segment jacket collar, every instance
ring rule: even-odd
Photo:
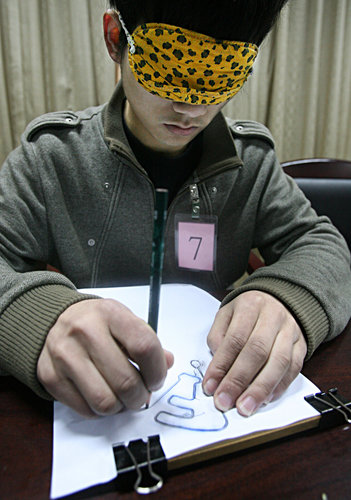
[[[236,167],[241,166],[242,162],[238,156],[230,130],[222,113],[219,113],[207,127],[204,131],[203,146],[203,152],[201,160],[196,171],[196,175],[200,181],[209,176],[224,170]],[[115,151],[127,158],[140,168],[140,167],[130,147],[126,136],[124,130],[122,118],[123,106],[125,96],[121,82],[116,87],[111,99],[105,108],[103,117],[104,125],[104,137],[111,150]]]

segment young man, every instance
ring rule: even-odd
[[[111,414],[125,408],[139,408],[147,401],[149,392],[160,387],[173,360],[172,354],[164,350],[152,329],[120,303],[78,293],[75,288],[149,283],[155,186],[170,189],[165,245],[164,282],[190,282],[208,290],[225,289],[245,272],[251,247],[259,247],[267,265],[253,273],[244,284],[227,295],[209,333],[208,342],[214,357],[204,377],[203,388],[222,412],[236,406],[241,414],[249,416],[266,402],[278,397],[298,374],[304,362],[322,342],[340,334],[349,319],[351,298],[350,256],[344,240],[326,217],[318,217],[292,181],[284,175],[275,156],[273,141],[268,129],[256,123],[226,121],[219,110],[240,90],[250,72],[259,46],[284,4],[283,0],[192,1],[124,0],[113,2],[104,17],[104,34],[110,57],[121,66],[122,80],[108,104],[80,112],[51,113],[31,122],[24,135],[21,146],[10,155],[1,171],[0,224],[1,277],[0,366],[6,372],[14,375],[44,397],[55,397],[86,416]],[[217,242],[209,246],[211,263],[199,268],[179,262],[175,234],[178,220],[196,223],[205,219],[216,232]],[[62,274],[46,271],[47,263],[59,268]],[[138,363],[138,371],[128,359]]]

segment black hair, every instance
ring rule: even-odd
[[[119,10],[130,34],[139,24],[151,22],[169,24],[189,29],[222,40],[231,40],[255,43],[259,46],[273,26],[281,10],[288,0],[110,0],[110,8]],[[120,49],[124,48],[126,44],[126,38],[122,35]]]

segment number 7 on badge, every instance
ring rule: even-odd
[[[214,271],[216,256],[216,223],[212,218],[208,221],[193,221],[189,222],[185,220],[185,216],[178,216],[176,226],[176,251],[178,267],[191,270]]]
[[[195,259],[197,258],[201,243],[202,243],[203,238],[199,236],[190,236],[189,239],[189,243],[192,240],[198,240],[198,244],[194,255],[193,260],[197,260]]]

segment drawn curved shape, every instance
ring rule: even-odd
[[[209,398],[203,394],[201,387],[201,378],[195,374],[188,373],[184,372],[179,375],[177,382],[170,387],[161,397],[158,401],[171,393],[167,400],[167,404],[171,407],[169,411],[162,410],[155,415],[154,420],[162,425],[200,432],[210,432],[219,431],[227,427],[228,423],[226,415],[218,410],[214,407],[209,407]],[[197,360],[193,360],[191,364],[201,375],[200,364]]]

